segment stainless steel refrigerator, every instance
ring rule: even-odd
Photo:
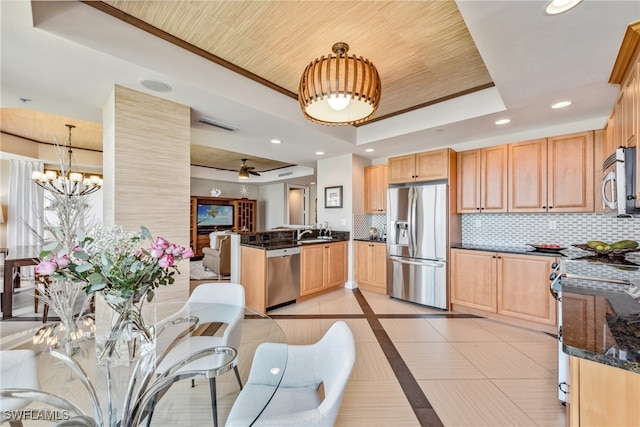
[[[448,213],[447,183],[430,184],[388,188],[387,220],[387,254],[388,259],[387,278],[387,292],[389,296],[447,310],[448,306],[447,293]]]

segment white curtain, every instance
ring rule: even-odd
[[[33,245],[39,245],[38,236],[28,229],[30,225],[41,237],[43,231],[42,217],[44,210],[44,191],[31,180],[33,171],[43,171],[44,166],[42,161],[28,161],[11,159],[10,164],[10,178],[8,198],[7,231],[7,244],[9,248],[16,246]]]

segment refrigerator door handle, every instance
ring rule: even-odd
[[[404,264],[415,265],[429,267],[435,267],[440,268],[445,267],[446,263],[443,261],[429,261],[410,259],[399,257],[393,256],[388,257],[392,262],[396,262]]]
[[[410,256],[416,256],[416,211],[417,207],[416,202],[417,196],[416,191],[414,187],[409,187],[409,202],[408,223],[409,243],[409,252]]]

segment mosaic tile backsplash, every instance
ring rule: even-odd
[[[569,246],[573,244],[583,244],[590,240],[598,240],[609,242],[628,239],[640,241],[640,218],[617,218],[604,214],[576,214],[468,214],[462,215],[462,243],[469,244],[490,244],[510,246],[517,246],[529,244],[554,243],[563,246]]]
[[[354,239],[365,239],[369,238],[369,232],[370,228],[375,227],[381,232],[386,228],[386,214],[353,214],[353,218],[352,222],[353,226],[352,234]]]

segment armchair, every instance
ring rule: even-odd
[[[203,266],[214,272],[220,276],[225,276],[230,275],[230,257],[231,251],[230,238],[230,234],[210,233],[210,247],[203,248]]]

